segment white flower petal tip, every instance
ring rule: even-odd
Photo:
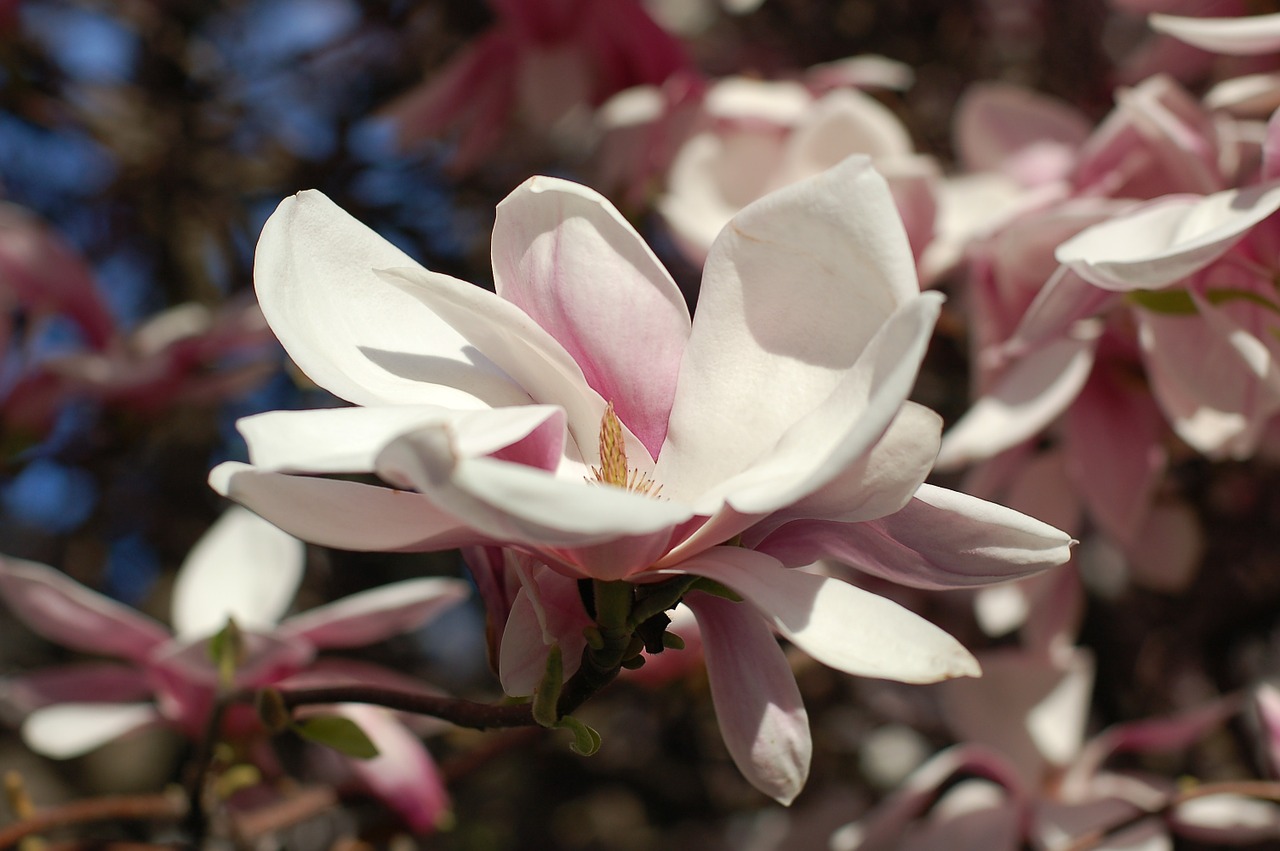
[[[683,563],[678,571],[708,577],[737,592],[763,613],[783,636],[819,662],[847,673],[911,683],[929,683],[959,677],[982,675],[978,660],[952,636],[918,615],[889,600],[845,582],[783,567],[773,557],[736,547],[716,547]]]
[[[27,717],[20,730],[25,743],[36,752],[54,759],[68,759],[83,755],[131,732],[161,721],[157,710],[150,704],[64,703],[37,710]]]
[[[1210,51],[1236,55],[1254,55],[1272,53],[1280,49],[1280,14],[1268,14],[1230,18],[1202,18],[1153,13],[1148,20],[1153,30],[1173,37],[1199,48]]]
[[[306,549],[302,542],[246,509],[236,506],[227,510],[193,547],[179,572],[173,591],[172,614],[175,631],[180,638],[188,639],[212,635],[224,627],[231,617],[243,628],[255,631],[269,631],[289,607],[301,581]]]

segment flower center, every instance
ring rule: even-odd
[[[595,482],[622,488],[641,494],[656,497],[661,493],[661,485],[656,484],[651,476],[633,467],[629,467],[622,425],[616,414],[613,403],[610,401],[602,418],[599,436],[600,467],[591,467]]]

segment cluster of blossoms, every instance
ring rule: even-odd
[[[537,725],[570,730],[581,753],[602,745],[576,711],[619,677],[652,682],[704,675],[725,749],[742,776],[766,797],[789,807],[806,787],[816,747],[790,647],[840,673],[929,688],[911,722],[952,745],[905,765],[885,800],[815,820],[798,801],[793,841],[841,849],[1173,848],[1176,840],[1238,845],[1280,837],[1280,797],[1273,785],[1190,789],[1118,757],[1189,750],[1243,719],[1266,773],[1280,771],[1280,691],[1262,680],[1225,696],[1198,687],[1166,717],[1127,719],[1089,736],[1096,662],[1082,628],[1092,599],[1137,587],[1175,596],[1196,583],[1207,544],[1195,503],[1170,472],[1188,458],[1240,461],[1275,452],[1280,401],[1280,136],[1280,14],[1229,18],[1151,16],[1152,41],[1118,72],[1127,80],[1099,122],[1072,105],[1004,81],[973,84],[954,107],[954,169],[918,149],[897,104],[913,83],[910,67],[868,55],[791,72],[710,78],[667,21],[718,15],[636,0],[491,0],[491,24],[432,77],[379,112],[405,150],[435,139],[442,169],[460,180],[535,136],[631,213],[652,210],[654,228],[696,276],[684,290],[628,216],[596,189],[559,177],[529,176],[497,205],[490,246],[492,289],[428,269],[315,189],[286,197],[263,224],[253,260],[254,302],[212,310],[186,303],[124,332],[86,260],[21,207],[0,206],[0,434],[39,444],[71,398],[142,414],[241,397],[274,369],[262,345],[278,339],[298,376],[346,405],[267,411],[238,419],[245,456],[213,465],[207,482],[233,503],[189,553],[173,585],[171,629],[41,563],[0,555],[0,599],[25,627],[70,649],[121,659],[17,674],[2,681],[0,705],[36,753],[69,759],[147,727],[170,727],[200,752],[187,820],[232,797],[208,777],[212,762],[251,768],[251,785],[270,785],[291,772],[270,739],[288,728],[349,754],[320,764],[325,782],[372,792],[411,830],[427,835],[452,819],[446,784],[420,737],[438,729],[425,715],[477,728]],[[324,656],[414,631],[474,593],[483,609],[488,658],[506,702],[473,703],[372,663]],[[460,552],[469,578],[405,579],[290,615],[310,545],[363,553]],[[942,417],[910,397],[937,334],[969,350],[971,403],[945,433]],[[1180,60],[1188,46],[1240,59],[1200,97]],[[76,327],[77,345],[49,354],[40,328],[55,315]],[[957,475],[959,490],[926,481],[936,470]]]

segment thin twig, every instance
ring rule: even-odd
[[[54,807],[40,809],[33,815],[15,822],[0,830],[0,849],[10,848],[27,836],[71,825],[105,821],[174,821],[182,818],[187,812],[187,800],[171,794],[107,796],[80,800]]]

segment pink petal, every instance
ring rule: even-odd
[[[351,770],[371,792],[396,811],[417,834],[430,834],[449,820],[450,799],[439,770],[422,742],[401,723],[393,713],[379,707],[361,704],[337,704],[331,710],[357,723],[378,749],[380,755],[370,760],[351,759],[347,761]]]
[[[581,368],[588,384],[605,399],[612,401],[618,414],[655,458],[664,440],[681,357],[690,331],[690,318],[682,293],[642,239],[609,202],[588,188],[554,178],[534,177],[515,190],[498,206],[493,238],[493,262],[497,293],[521,309],[558,341]]]
[[[1269,54],[1280,50],[1280,14],[1253,15],[1234,18],[1217,18],[1187,17],[1163,14],[1152,14],[1149,19],[1150,26],[1158,32],[1165,33],[1204,50],[1235,55]]]
[[[979,82],[967,88],[957,107],[954,122],[955,145],[967,171],[998,171],[1007,169],[1015,158],[1037,148],[1061,152],[1064,164],[1069,166],[1074,153],[1086,140],[1092,128],[1091,123],[1079,112],[1065,103],[1019,86],[995,82]],[[1045,180],[1063,175],[1045,174]]]
[[[469,585],[462,580],[432,577],[408,580],[392,583],[346,597],[287,619],[280,626],[279,633],[296,638],[319,648],[356,647],[377,642],[418,628],[469,597]]]
[[[471,285],[420,269],[409,257],[314,190],[285,199],[263,228],[255,258],[255,285],[264,316],[290,356],[311,379],[334,394],[357,404],[450,404],[443,399],[454,398],[460,407],[477,407],[477,398],[492,406],[528,403],[528,396],[444,321],[417,299],[381,278],[374,270],[412,266],[422,278],[472,290]]]
[[[607,403],[587,382],[581,367],[557,340],[518,307],[486,290],[429,273],[421,269],[404,268],[379,273],[385,280],[411,294],[439,320],[447,323],[476,351],[505,371],[535,403],[559,405],[565,409],[568,429],[582,458],[596,459],[600,424]],[[649,454],[628,430],[628,454],[640,461]]]
[[[786,806],[790,804],[802,789],[808,775],[812,748],[807,715],[794,677],[785,656],[765,622],[748,606],[701,593],[687,595],[685,602],[694,611],[701,632],[709,680],[722,737],[736,765],[753,786]]]
[[[977,676],[981,672],[975,659],[955,639],[926,620],[889,600],[839,580],[785,568],[769,555],[736,547],[716,547],[692,558],[670,572],[688,573],[707,577],[728,586],[756,607],[782,635],[821,663],[848,673],[911,682],[931,682],[957,676]]]
[[[67,759],[82,755],[139,729],[159,723],[162,719],[154,706],[150,704],[85,703],[62,703],[37,710],[27,717],[22,726],[23,741],[33,750],[45,756],[57,759]]]
[[[250,508],[286,532],[304,540],[326,546],[359,551],[427,551],[488,542],[486,538],[419,494],[353,482],[264,472],[237,462],[224,462],[210,472],[210,485],[218,492]]]
[[[305,549],[302,542],[244,508],[234,506],[226,511],[192,548],[175,580],[172,603],[172,620],[177,637],[184,640],[212,636],[225,626],[230,617],[241,627],[251,631],[270,632],[292,602],[303,574]]]
[[[1055,257],[1095,286],[1119,292],[1160,289],[1184,279],[1224,254],[1252,228],[1280,208],[1280,182],[1241,189],[1233,189],[1198,198],[1172,195],[1141,206],[1130,212],[1089,228],[1058,246]]]
[[[145,660],[150,652],[170,639],[168,631],[154,620],[76,582],[57,570],[37,563],[0,557],[0,590],[13,615],[46,638],[67,647],[87,652],[120,657],[140,662]]]
[[[1116,375],[1104,370],[1094,374],[1066,416],[1064,436],[1068,472],[1095,523],[1124,547],[1135,543],[1143,525],[1156,487],[1165,469],[1166,456],[1161,443],[1168,430],[1159,410],[1147,391],[1131,388],[1129,374]]]
[[[566,681],[578,670],[586,643],[583,630],[595,622],[586,613],[579,595],[576,581],[539,565],[532,567],[523,586],[514,601],[502,635],[498,669],[504,693],[515,696],[531,695],[543,677],[550,649],[555,645],[561,648],[563,675]]]
[[[831,557],[870,573],[909,586],[935,589],[977,586],[1026,576],[1066,562],[1070,556],[1071,538],[1059,530],[1016,511],[974,497],[925,484],[900,512],[873,521],[846,524],[827,521],[796,521],[779,529],[755,547],[789,565],[809,564],[821,557]]]
[[[984,460],[1021,443],[1042,431],[1075,401],[1091,372],[1100,328],[1092,328],[1073,337],[1054,341],[1017,360],[1005,373],[944,436],[937,463],[939,469],[953,469],[980,460]]]
[[[152,687],[144,670],[115,663],[96,662],[75,664],[43,669],[9,678],[0,683],[0,699],[6,707],[24,715],[38,708],[57,703],[80,702],[91,698],[105,702],[129,702],[143,700],[151,695]]]
[[[667,441],[660,458],[663,468],[678,472],[680,481],[662,477],[675,492],[697,494],[744,468],[828,399],[891,315],[919,297],[913,257],[887,186],[865,158],[855,157],[815,177],[766,196],[740,212],[718,238],[705,267],[696,320],[682,366]],[[897,404],[885,413],[882,429],[893,417]],[[757,404],[763,394],[771,403]]]

